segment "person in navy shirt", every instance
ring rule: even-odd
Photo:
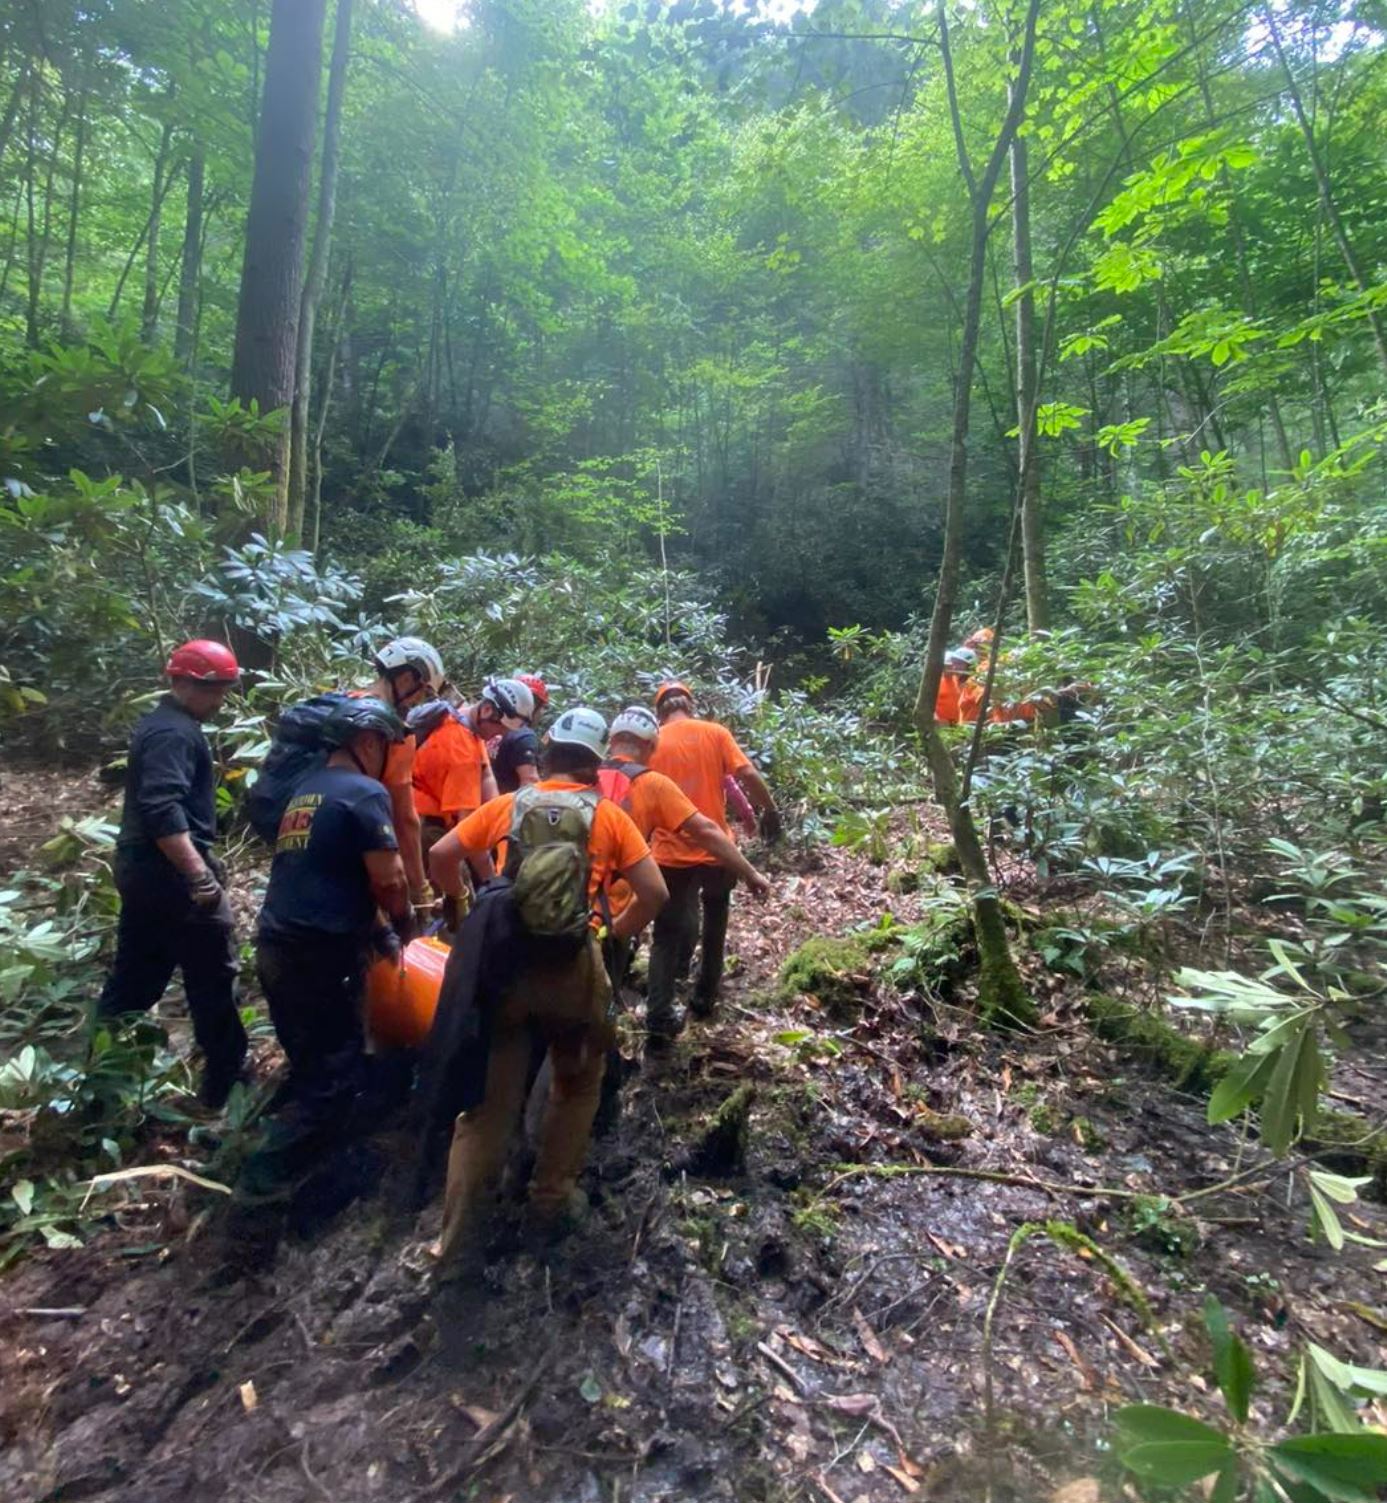
[[[239,680],[239,666],[229,647],[212,640],[193,640],[176,648],[165,665],[171,691],[134,727],[128,754],[123,808],[115,858],[115,878],[121,901],[115,957],[95,1010],[98,1027],[127,1015],[147,1013],[162,997],[176,968],[181,971],[195,1038],[205,1059],[198,1095],[208,1108],[221,1109],[240,1074],[248,1044],[237,1006],[238,961],[233,917],[223,886],[224,872],[211,850],[216,837],[215,783],[211,751],[202,728]]]
[[[330,1144],[341,1141],[361,1125],[357,1102],[367,1080],[362,1000],[365,970],[373,948],[397,955],[413,923],[409,889],[393,823],[391,801],[381,780],[391,746],[402,740],[405,727],[390,707],[373,697],[344,702],[325,722],[322,739],[333,748],[325,765],[302,779],[281,820],[257,937],[257,969],[275,1030],[288,1061],[289,1075],[263,1143],[249,1158],[236,1194],[241,1205],[285,1200]]]

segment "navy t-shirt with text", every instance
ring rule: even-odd
[[[290,801],[280,824],[259,930],[261,937],[275,939],[327,935],[368,939],[377,913],[363,857],[369,852],[398,850],[388,793],[380,782],[347,768],[328,766],[307,775]]]

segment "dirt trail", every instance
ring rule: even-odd
[[[1203,1361],[1197,1316],[1207,1288],[1227,1303],[1266,1374],[1257,1409],[1268,1420],[1284,1414],[1291,1354],[1307,1334],[1363,1365],[1382,1362],[1381,1333],[1350,1309],[1380,1304],[1370,1252],[1317,1250],[1282,1201],[1260,1191],[1200,1201],[1201,1220],[1155,1215],[1135,1241],[1133,1192],[1180,1191],[1230,1174],[1236,1138],[1203,1122],[1202,1104],[1149,1079],[1089,1035],[1059,997],[1046,1032],[1014,1040],[978,1035],[964,1012],[871,990],[855,1023],[833,1022],[811,998],[772,1000],[777,966],[802,939],[894,911],[910,919],[914,899],[887,896],[881,869],[837,851],[780,880],[770,906],[738,902],[729,948],[737,957],[719,1019],[693,1027],[668,1062],[631,1077],[618,1130],[597,1146],[585,1182],[594,1206],[588,1225],[542,1263],[501,1232],[482,1280],[430,1296],[415,1268],[439,1207],[404,1222],[379,1198],[359,1202],[284,1251],[272,1275],[222,1289],[205,1287],[213,1241],[186,1197],[135,1191],[83,1251],[38,1254],[3,1283],[0,1492],[6,1498],[155,1503],[205,1496],[249,1500],[454,1498],[581,1503],[817,1498],[826,1503],[950,1500],[1045,1498],[1068,1479],[1102,1472],[1098,1448],[1113,1403],[1154,1399],[1217,1412],[1185,1375]],[[984,1414],[983,1314],[1010,1236],[1023,1221],[1068,1220],[1116,1255],[1152,1303],[1154,1332],[1099,1262],[1037,1239],[1019,1254],[996,1320],[993,1417]],[[744,1082],[755,1088],[745,1169],[728,1179],[693,1172],[688,1155],[715,1107]],[[1036,1185],[927,1173],[883,1177],[836,1167],[887,1165],[1000,1173]],[[958,1138],[941,1138],[940,1112],[968,1119]],[[1380,1208],[1363,1208],[1363,1231],[1384,1233]],[[1102,1473],[1102,1497],[1121,1496],[1112,1473]]]

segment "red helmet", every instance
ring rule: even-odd
[[[199,639],[186,642],[174,649],[167,662],[165,672],[170,678],[185,678],[208,684],[234,683],[240,680],[240,669],[233,652],[224,644],[214,640]]]
[[[547,687],[544,680],[539,675],[524,673],[518,673],[514,675],[517,681],[530,688],[537,706],[542,707],[547,706],[549,699]]]

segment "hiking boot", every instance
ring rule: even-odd
[[[235,1086],[239,1084],[249,1088],[251,1080],[248,1068],[243,1063],[232,1071],[204,1066],[196,1095],[199,1105],[210,1113],[219,1113],[224,1109]]]
[[[527,1205],[521,1224],[521,1242],[523,1249],[537,1255],[580,1229],[587,1220],[590,1208],[588,1196],[575,1186],[565,1202],[555,1209],[541,1209],[532,1203]]]
[[[647,1017],[647,1035],[646,1044],[647,1050],[665,1050],[683,1033],[686,1023],[686,1017],[681,1010],[676,1009],[665,1015]]]
[[[692,1016],[701,1020],[705,1020],[712,1017],[717,1009],[718,999],[717,993],[708,994],[695,990],[690,997],[688,1005],[688,1011]]]

